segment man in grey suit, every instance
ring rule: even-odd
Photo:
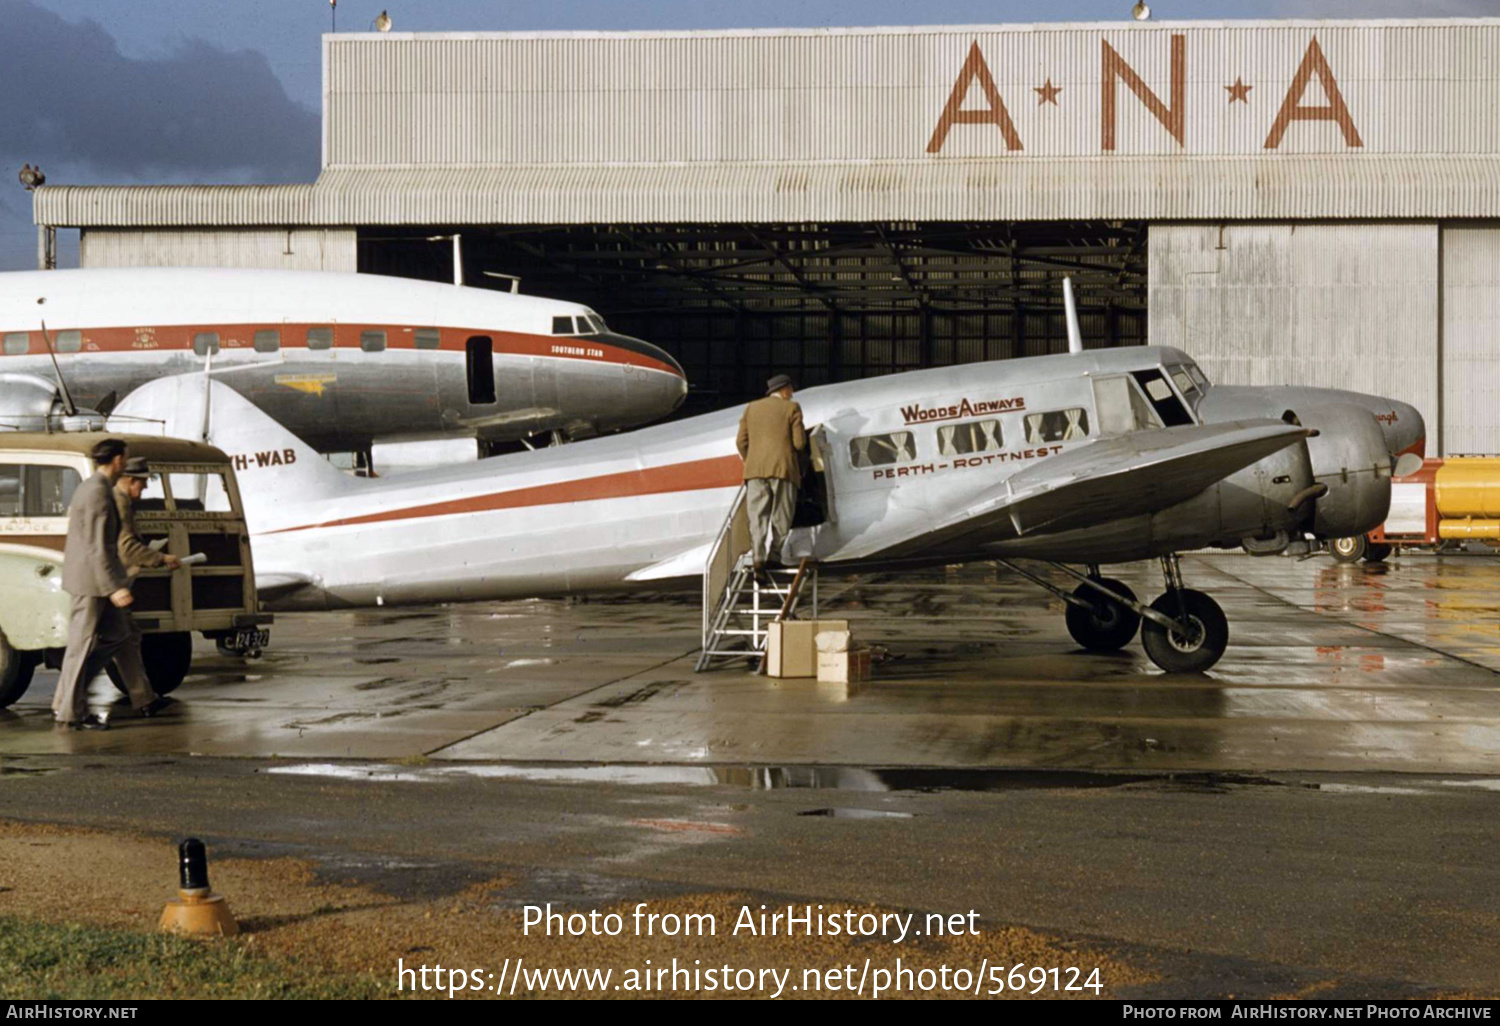
[[[62,587],[73,596],[67,645],[52,707],[57,724],[77,729],[106,729],[108,723],[87,712],[88,684],[114,659],[135,708],[149,715],[156,698],[146,677],[140,656],[139,631],[127,610],[133,601],[129,576],[118,555],[119,517],[112,492],[125,467],[128,446],[121,440],[107,437],[96,444],[90,453],[97,472],[76,489],[69,508],[69,524],[64,556]]]

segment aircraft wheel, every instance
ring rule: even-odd
[[[1364,557],[1368,548],[1368,539],[1363,535],[1333,539],[1329,543],[1329,551],[1335,561],[1342,563],[1353,563]]]
[[[0,631],[0,708],[7,707],[22,697],[32,681],[34,670],[40,660],[40,653],[20,651],[14,648]]]
[[[1228,646],[1228,626],[1226,617],[1218,603],[1205,593],[1185,588],[1179,593],[1167,592],[1153,602],[1151,608],[1171,618],[1183,620],[1191,630],[1185,633],[1177,629],[1167,629],[1150,620],[1144,620],[1141,626],[1142,643],[1147,655],[1157,666],[1170,673],[1201,673],[1215,665]]]
[[[1108,651],[1121,649],[1133,639],[1141,623],[1141,616],[1133,610],[1110,599],[1087,585],[1080,584],[1074,592],[1075,596],[1089,603],[1092,611],[1068,604],[1065,613],[1066,626],[1071,636],[1083,648],[1093,651]],[[1099,583],[1120,595],[1133,599],[1137,598],[1132,590],[1121,581],[1099,577]]]
[[[1369,543],[1364,556],[1365,562],[1376,563],[1383,562],[1391,555],[1393,548],[1390,544],[1374,543]]]

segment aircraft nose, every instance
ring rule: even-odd
[[[683,403],[688,391],[688,381],[684,370],[675,358],[663,348],[634,337],[610,332],[596,337],[603,342],[646,358],[648,374],[636,376],[636,382],[632,387],[635,395],[653,406],[659,403],[664,406],[657,414],[663,416],[676,410]]]
[[[1390,452],[1394,457],[1409,452],[1425,457],[1426,430],[1424,418],[1414,406],[1403,402],[1391,401],[1389,412],[1383,417],[1377,415],[1387,439]]]

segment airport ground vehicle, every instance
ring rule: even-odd
[[[1335,560],[1342,562],[1380,562],[1399,549],[1441,550],[1477,542],[1500,547],[1500,458],[1479,457],[1426,458],[1415,472],[1393,478],[1390,514],[1384,523],[1366,535],[1331,540],[1329,548]]]
[[[144,635],[142,649],[148,675],[158,695],[173,691],[187,675],[192,659],[191,631],[199,631],[228,651],[254,654],[266,643],[271,616],[259,610],[248,535],[231,459],[212,445],[155,437],[117,436],[126,438],[133,454],[147,458],[155,474],[136,511],[137,530],[147,543],[166,538],[166,551],[179,556],[203,552],[206,562],[175,570],[145,570],[135,580],[133,614]],[[88,452],[104,435],[96,433],[0,433],[0,707],[9,706],[24,694],[38,665],[60,666],[68,625],[70,597],[61,587],[68,504],[77,485],[93,471]]]

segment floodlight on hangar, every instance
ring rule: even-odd
[[[1132,10],[1132,17],[1138,21],[1144,21],[1149,19],[1151,15],[1151,11],[1148,5],[1142,0],[1137,0]]]

